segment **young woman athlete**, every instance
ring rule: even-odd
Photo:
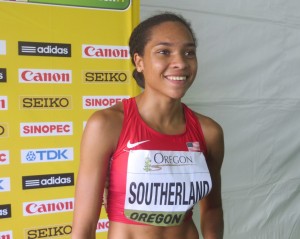
[[[135,68],[133,75],[137,82],[144,90],[140,95],[126,100],[107,109],[95,112],[88,121],[82,138],[80,166],[76,186],[75,204],[72,239],[94,239],[96,227],[103,202],[104,192],[107,188],[107,210],[109,221],[108,239],[199,239],[199,234],[192,218],[192,209],[195,204],[199,202],[202,234],[205,239],[223,239],[223,214],[221,196],[221,168],[224,152],[223,132],[220,126],[212,119],[189,109],[181,100],[195,79],[197,71],[196,40],[193,32],[188,22],[180,16],[172,13],[163,13],[149,18],[142,22],[134,29],[129,42],[131,58]]]

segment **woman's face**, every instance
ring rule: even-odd
[[[184,96],[185,93],[194,81],[197,71],[196,47],[192,36],[188,29],[180,22],[164,22],[152,28],[150,38],[144,49],[144,55],[142,56],[135,54],[136,69],[142,71],[145,79],[145,90],[150,91],[154,91],[158,93],[174,99],[178,99]]]

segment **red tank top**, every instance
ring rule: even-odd
[[[123,101],[124,111],[124,116],[123,125],[117,148],[112,157],[110,167],[107,211],[109,220],[119,222],[130,224],[147,224],[161,226],[172,226],[181,224],[184,221],[191,218],[193,206],[202,198],[208,194],[212,186],[210,174],[205,160],[206,147],[202,130],[198,120],[194,113],[185,105],[183,104],[186,123],[186,129],[184,133],[177,135],[168,135],[160,133],[149,127],[141,118],[134,97]]]

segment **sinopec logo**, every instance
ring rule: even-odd
[[[22,163],[33,163],[54,162],[60,162],[69,161],[74,159],[74,150],[71,146],[66,148],[56,148],[36,149],[31,149],[21,150],[21,159]]]
[[[71,57],[71,44],[53,43],[33,42],[29,42],[19,41],[18,44],[18,51],[19,55],[38,56],[42,56],[61,57]]]
[[[6,41],[4,40],[0,40],[0,55],[6,55]]]
[[[69,186],[73,186],[74,184],[74,173],[66,173],[62,174],[52,174],[44,175],[24,176],[22,178],[22,184],[23,190],[29,189],[44,188],[54,187]]]
[[[18,74],[19,81],[20,83],[39,84],[68,84],[72,83],[72,71],[70,70],[49,69],[19,69]]]
[[[102,232],[107,232],[109,227],[109,220],[107,219],[99,219],[97,224],[96,231],[97,233]]]
[[[72,109],[71,96],[20,96],[20,109],[62,109],[67,110]]]
[[[0,96],[0,110],[7,110],[8,108],[8,101],[7,96]]]
[[[1,165],[5,165],[9,164],[10,159],[9,158],[9,151],[7,150],[0,150],[0,167]]]
[[[71,122],[37,122],[33,123],[20,123],[20,136],[23,137],[46,136],[59,136],[72,135],[73,133],[73,123]]]
[[[84,71],[83,74],[83,82],[86,83],[110,83],[108,84],[117,83],[126,83],[130,82],[127,80],[130,79],[129,72],[127,71]]]
[[[82,97],[83,101],[83,109],[102,109],[107,108],[115,104],[120,102],[124,99],[128,99],[130,97],[128,96],[84,96]]]
[[[11,205],[9,204],[3,204],[5,205],[0,205],[0,219],[6,218],[10,218],[11,216]]]
[[[6,192],[10,191],[10,178],[6,177],[7,178],[0,178],[0,193],[2,192]]]
[[[60,224],[56,225],[50,225],[42,227],[35,228],[25,229],[25,237],[23,237],[27,239],[54,238],[59,237],[59,238],[63,237],[64,238],[68,238],[70,237],[65,237],[70,235],[72,231],[72,226],[68,224]]]
[[[9,124],[5,123],[0,122],[0,138],[4,138],[8,137],[8,125]]]
[[[66,198],[64,199],[56,199],[43,201],[31,202],[24,202],[23,205],[23,215],[26,216],[31,216],[43,214],[53,214],[65,212],[70,212],[73,210],[74,206],[74,199],[72,198]]]
[[[0,232],[0,239],[13,239],[12,232],[13,231],[4,231]]]
[[[119,46],[99,45],[82,45],[82,57],[85,58],[98,58],[117,59],[129,59],[129,47],[127,46]]]
[[[0,83],[4,83],[7,82],[7,77],[6,68],[0,68]]]

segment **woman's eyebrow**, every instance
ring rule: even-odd
[[[158,43],[154,45],[156,46],[161,46],[159,45],[166,46],[170,46],[174,45],[174,43],[166,42],[158,42]],[[191,42],[186,42],[188,43],[183,44],[184,46],[189,47],[196,47],[195,43]]]

